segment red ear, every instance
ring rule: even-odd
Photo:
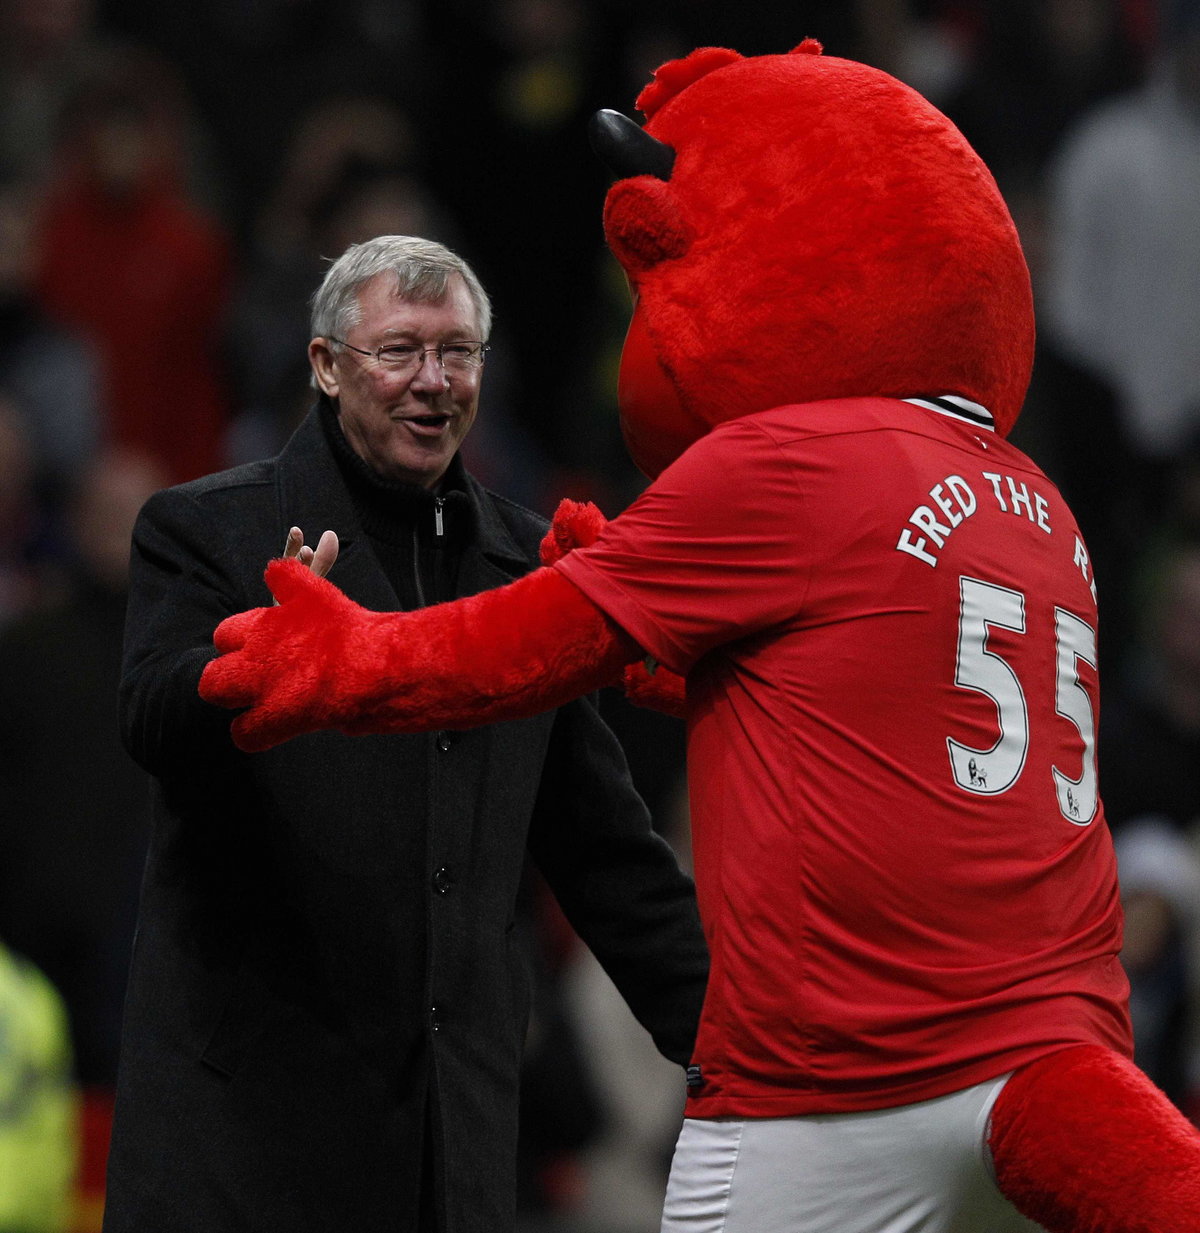
[[[609,191],[605,204],[604,217],[605,234],[610,247],[624,268],[631,273],[643,271],[665,260],[682,256],[690,246],[693,235],[679,208],[677,199],[669,184],[648,174],[616,182]]]
[[[648,119],[669,100],[695,81],[716,69],[743,59],[739,53],[730,49],[715,47],[703,47],[695,50],[683,58],[669,61],[655,70],[654,79],[640,92],[635,105]]]

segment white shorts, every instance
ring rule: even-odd
[[[678,1140],[665,1199],[662,1233],[1034,1233],[1041,1228],[1022,1217],[1000,1193],[993,1179],[987,1139],[990,1111],[1008,1075],[959,1092],[917,1104],[857,1113],[750,1119],[686,1119]]]

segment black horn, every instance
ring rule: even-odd
[[[670,180],[676,151],[670,146],[654,138],[630,118],[614,110],[604,109],[595,113],[589,124],[589,138],[594,151],[617,178],[626,178],[647,173],[664,181]]]

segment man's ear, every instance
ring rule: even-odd
[[[334,363],[335,355],[327,340],[321,336],[309,341],[308,356],[315,379],[321,391],[331,398],[336,399],[340,390]]]

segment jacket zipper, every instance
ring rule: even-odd
[[[421,576],[421,563],[420,540],[416,523],[413,527],[413,556],[414,578],[419,605],[423,607],[427,606],[427,602]],[[444,508],[445,498],[439,496],[434,498],[434,512],[435,538],[441,540],[444,536]]]

